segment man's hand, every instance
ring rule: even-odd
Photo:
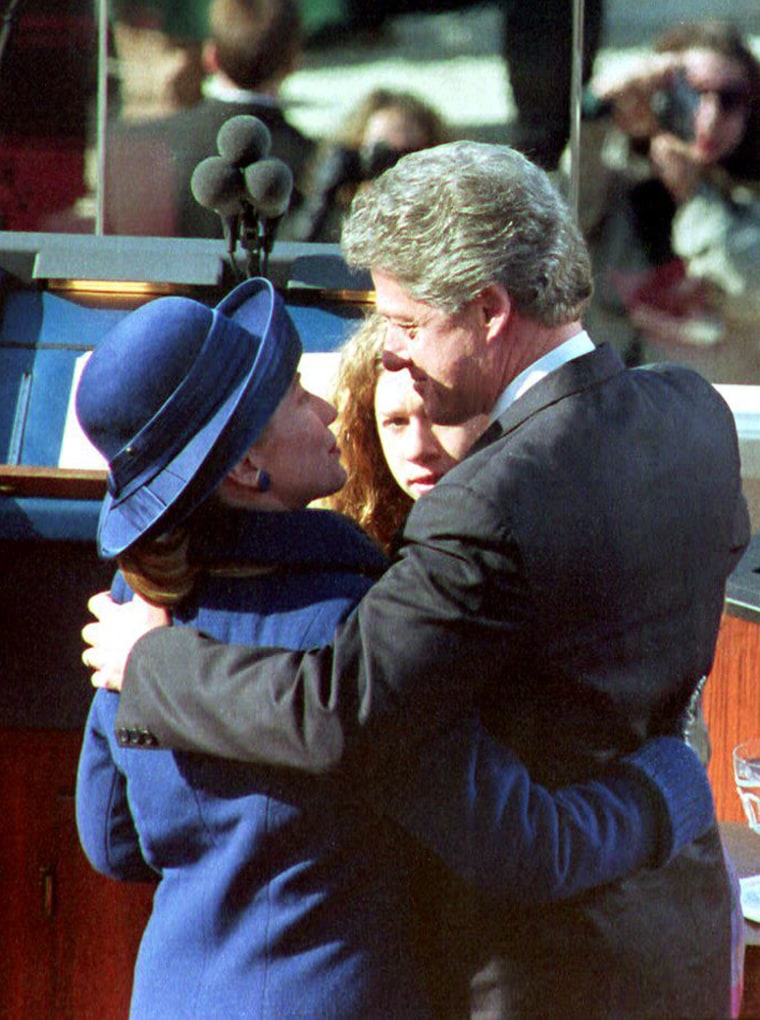
[[[150,605],[136,594],[131,602],[116,604],[107,592],[100,592],[88,601],[88,608],[98,621],[87,624],[82,631],[82,638],[89,647],[82,653],[82,660],[87,668],[93,670],[91,681],[94,686],[120,692],[128,656],[137,640],[156,627],[170,625],[171,620],[167,610]]]

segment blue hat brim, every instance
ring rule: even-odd
[[[295,327],[269,281],[252,278],[239,285],[216,307],[216,311],[235,324],[240,338],[250,335],[255,341],[257,349],[250,366],[233,389],[175,455],[149,479],[125,496],[106,494],[100,513],[97,538],[99,553],[103,558],[114,558],[150,532],[157,534],[179,524],[211,494],[261,433],[287,391],[297,371],[302,349]],[[257,385],[264,378],[266,385]]]

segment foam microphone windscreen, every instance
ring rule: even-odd
[[[258,215],[265,219],[275,219],[281,217],[287,211],[293,188],[293,175],[288,166],[277,158],[268,158],[246,167],[243,173],[247,194]]]
[[[260,119],[250,115],[237,115],[228,119],[220,128],[217,135],[217,149],[221,157],[236,167],[244,167],[268,156],[271,146],[271,135],[268,128]]]
[[[212,156],[201,161],[196,167],[192,175],[190,184],[192,194],[201,206],[213,210],[223,216],[233,215],[240,212],[240,204],[245,195],[245,187],[242,172],[219,156]]]

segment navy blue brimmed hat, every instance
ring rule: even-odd
[[[302,349],[301,341],[280,297],[267,279],[250,279],[239,285],[213,309],[190,298],[170,297],[156,299],[124,317],[104,338],[85,365],[76,395],[76,413],[87,437],[109,462],[108,489],[98,521],[98,547],[102,557],[114,558],[154,528],[156,534],[176,526],[207,498],[262,432],[295,377]]]

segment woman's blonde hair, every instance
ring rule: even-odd
[[[118,566],[131,589],[151,604],[168,608],[175,607],[191,594],[205,568],[192,560],[192,540],[196,534],[213,526],[214,509],[219,506],[217,494],[213,493],[210,497],[177,527],[155,537],[148,536],[137,541],[117,557]]]
[[[375,314],[368,317],[344,346],[341,356],[333,399],[338,411],[335,428],[337,438],[348,479],[344,488],[324,502],[327,506],[351,517],[388,552],[395,536],[412,505],[412,501],[396,483],[386,463],[376,425],[374,403],[376,384],[382,368],[381,358],[385,328],[385,321]]]

